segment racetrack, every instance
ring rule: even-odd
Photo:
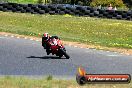
[[[47,56],[45,51],[41,45],[41,42],[22,38],[17,39],[17,38],[12,37],[0,36],[0,75],[21,75],[32,76],[30,75],[36,76],[34,75],[43,76],[47,75],[60,76],[65,76],[74,77],[77,71],[78,66],[82,66],[86,69],[87,73],[121,73],[132,74],[132,55],[130,56],[124,55],[117,53],[113,52],[109,52],[100,50],[88,49],[74,47],[70,46],[66,46],[66,47],[68,54],[72,57],[69,59],[64,59],[66,58],[60,59],[58,57],[54,56],[51,55]]]

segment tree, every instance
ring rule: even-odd
[[[37,3],[42,4],[43,2],[43,0],[38,0]]]
[[[83,0],[84,5],[91,5],[89,4],[93,1],[91,0]]]
[[[37,3],[41,4],[44,3],[44,4],[51,3],[53,1],[51,0],[37,0]]]
[[[74,0],[74,4],[84,3],[82,4],[85,5],[87,6],[88,4],[89,6],[92,0]],[[73,0],[71,0],[71,1],[72,1]]]
[[[91,4],[89,5],[94,6],[98,6],[100,5],[105,6],[103,7],[110,5],[108,4],[112,4],[112,6],[123,7],[125,6],[122,0],[92,0]]]
[[[128,7],[132,7],[132,0],[123,0],[123,1]]]

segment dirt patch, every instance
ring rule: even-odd
[[[66,45],[78,47],[83,48],[87,48],[94,49],[105,50],[109,51],[118,52],[122,54],[128,55],[132,55],[132,49],[127,49],[113,48],[100,46],[94,45],[89,45],[77,42],[75,42],[63,41],[63,44]],[[37,40],[41,42],[41,38],[38,38],[42,36],[40,35],[37,36],[39,37],[28,36],[15,34],[3,32],[0,32],[0,35],[4,35],[5,37],[5,35],[17,37],[24,38],[32,39],[33,40]]]

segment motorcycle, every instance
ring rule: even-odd
[[[54,55],[59,56],[60,59],[63,55],[64,56],[68,59],[71,57],[67,54],[65,47],[63,45],[61,40],[60,39],[56,39],[54,38],[52,39],[48,42],[47,43],[49,44],[46,44],[50,46],[50,50],[49,48],[50,52],[50,54],[51,52],[53,56]]]

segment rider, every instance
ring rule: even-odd
[[[50,48],[50,43],[52,40],[52,39],[56,38],[54,39],[59,39],[58,36],[51,36],[47,33],[44,33],[42,37],[42,45],[44,48],[45,50],[46,48],[47,55],[49,55],[51,51]]]
[[[50,35],[48,33],[44,33],[42,36],[42,45],[44,48],[45,50],[47,46],[47,44],[48,40],[49,42]]]

